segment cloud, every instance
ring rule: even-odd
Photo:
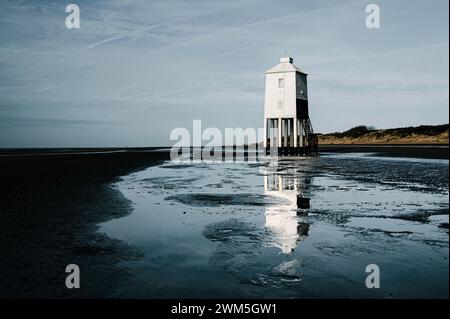
[[[8,117],[3,117],[2,120],[1,126],[18,126],[23,125],[28,127],[33,126],[56,127],[62,128],[63,127],[97,126],[122,124],[125,122],[121,121],[92,120],[86,119],[79,119],[57,118],[45,118],[22,116],[16,116],[14,117],[10,116]]]
[[[39,146],[55,141],[59,144],[81,145],[103,144],[156,145],[167,143],[168,135],[173,126],[190,126],[193,118],[200,118],[211,126],[222,126],[261,127],[264,96],[264,72],[277,63],[284,50],[293,56],[295,64],[309,73],[309,87],[312,122],[316,131],[334,131],[346,129],[371,116],[379,127],[412,123],[439,123],[448,113],[448,1],[429,2],[425,11],[419,1],[378,1],[382,11],[381,29],[369,31],[364,25],[365,5],[355,0],[337,2],[292,0],[184,1],[145,0],[115,1],[80,1],[81,15],[81,29],[66,30],[64,4],[56,1],[0,2],[0,105],[9,106],[0,108],[0,145]],[[424,114],[424,102],[428,111]]]
[[[147,35],[149,35],[149,31],[151,31],[160,27],[172,24],[181,21],[185,20],[190,18],[183,17],[185,18],[172,19],[145,27],[133,25],[134,24],[129,24],[129,30],[122,31],[121,30],[122,34],[98,41],[89,45],[88,48],[91,49],[103,44],[118,40],[127,38],[135,40]]]
[[[47,86],[44,87],[40,88],[39,88],[34,91],[38,92],[44,92],[58,88],[58,86],[56,85],[51,85]]]

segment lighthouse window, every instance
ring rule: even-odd
[[[279,78],[278,81],[278,87],[280,88],[284,88],[285,86],[284,78]]]

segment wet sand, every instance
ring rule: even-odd
[[[168,162],[126,176],[114,185],[133,203],[133,214],[103,223],[100,232],[142,248],[143,258],[127,264],[134,271],[134,276],[116,291],[116,297],[149,298],[448,298],[448,162],[444,160],[383,157],[362,153],[343,154],[339,153],[312,157],[279,159],[276,166],[265,163],[188,163],[184,165]],[[381,289],[366,289],[365,284],[365,266],[376,263],[381,269]],[[310,199],[310,205],[298,205],[297,194]]]
[[[130,202],[117,190],[109,186],[120,176],[157,164],[160,160],[169,158],[167,153],[135,151],[95,154],[62,154],[45,156],[41,150],[26,150],[27,154],[42,154],[27,156],[0,156],[0,257],[0,298],[66,298],[107,297],[129,273],[121,266],[124,261],[139,258],[141,252],[138,248],[108,237],[97,232],[98,223],[126,215],[131,212]],[[65,266],[72,263],[79,264],[81,271],[81,289],[68,290],[65,286]]]
[[[1,150],[0,155],[1,190],[0,211],[2,222],[0,226],[0,255],[0,297],[5,298],[63,298],[149,296],[145,290],[123,291],[124,284],[136,279],[138,273],[133,266],[147,259],[149,246],[98,229],[109,222],[122,221],[133,212],[135,203],[116,186],[121,177],[140,172],[151,166],[160,165],[162,160],[168,160],[168,153],[145,149],[110,149],[101,151],[89,149],[82,152],[78,150],[21,150],[22,154],[12,150]],[[249,208],[263,208],[275,203],[262,202],[258,194],[245,195],[246,203],[241,203],[223,193],[219,187],[215,191],[216,197],[195,196],[191,198],[185,194],[168,195],[165,203],[170,209],[184,205],[210,207],[211,203],[228,211],[236,205]],[[201,228],[199,233],[203,239],[214,244],[209,248],[216,249],[214,242],[223,241],[223,234],[217,229],[236,230],[239,236],[247,234],[250,239],[249,247],[259,247],[259,231],[246,224],[242,226],[238,221],[223,225],[219,222],[230,223],[229,218],[220,218],[216,222]],[[423,171],[426,165],[416,167],[418,175],[408,174],[410,167],[404,166],[408,182],[419,182],[426,178],[426,187],[431,192],[444,183],[441,179],[446,177]],[[368,180],[377,183],[381,177],[376,175],[377,167],[369,167],[367,171],[354,171],[352,165],[338,165],[339,172],[349,178]],[[69,291],[65,286],[65,266],[71,263],[80,265],[82,275],[82,289]],[[235,243],[231,242],[231,246],[224,246],[214,253],[214,261],[232,252]],[[182,176],[172,187],[186,191],[190,186],[189,176]],[[330,148],[321,151],[334,153],[351,154],[354,150]],[[439,149],[421,157],[442,158],[443,151]],[[294,263],[281,265],[278,270],[283,272],[299,266]],[[363,216],[346,216],[350,223],[364,224],[364,220],[350,219]],[[422,214],[406,216],[417,222],[427,217]],[[423,151],[410,148],[407,153],[415,157]],[[171,186],[168,179],[158,182],[169,190]],[[382,155],[397,153],[398,149],[388,148]],[[339,217],[335,214],[321,214],[316,210],[316,216]],[[446,232],[445,224],[436,221],[437,225]],[[221,183],[212,183],[205,189],[212,189]],[[205,170],[205,174],[214,176],[217,172]],[[193,217],[185,210],[179,213]],[[247,296],[241,290],[237,296]],[[425,266],[433,270],[433,263]],[[448,206],[443,208],[448,216]],[[435,291],[438,297],[442,289]],[[431,215],[445,214],[436,212]],[[169,169],[176,171],[176,166]],[[397,180],[396,175],[390,178]]]

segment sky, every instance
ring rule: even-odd
[[[294,58],[294,64],[308,73],[309,114],[315,131],[323,133],[341,131],[363,124],[382,128],[449,123],[449,21],[447,0],[414,1],[308,0],[101,0],[95,1],[71,0],[80,7],[80,29],[66,29],[66,1],[10,1],[0,0],[0,147],[45,147],[156,146],[171,145],[170,132],[177,127],[192,129],[192,120],[201,119],[202,127],[233,128],[263,127],[265,71],[278,63],[286,53]],[[367,29],[365,22],[366,16],[365,7],[373,1],[381,10],[380,29]]]

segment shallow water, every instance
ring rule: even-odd
[[[133,204],[133,214],[103,224],[100,230],[109,236],[143,248],[143,257],[126,265],[133,275],[116,292],[115,297],[175,298],[179,297],[206,298],[231,297],[271,298],[382,297],[387,298],[432,297],[448,297],[448,161],[381,158],[367,154],[353,154],[339,155],[329,154],[321,157],[279,160],[277,167],[262,163],[173,164],[169,162],[126,176],[115,185]],[[382,286],[378,289],[368,289],[365,285],[367,264],[377,264],[380,268]],[[297,204],[297,196],[310,199],[309,208]]]

